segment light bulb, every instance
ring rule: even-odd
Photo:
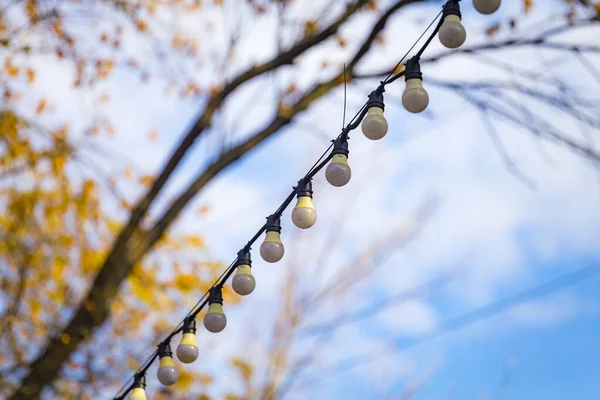
[[[207,330],[213,333],[217,333],[222,331],[226,325],[226,317],[223,311],[222,304],[214,303],[209,305],[208,311],[204,318],[203,322]]]
[[[145,392],[146,380],[145,375],[138,375],[136,374],[132,392],[130,396],[129,397],[130,400],[147,400],[146,394]]]
[[[458,48],[465,42],[466,38],[466,31],[461,22],[461,18],[457,15],[452,14],[445,16],[444,21],[440,28],[439,33],[439,38],[441,43],[446,47],[452,49]]]
[[[292,219],[294,224],[299,228],[303,229],[307,229],[313,226],[316,221],[317,215],[311,198],[307,196],[299,196],[297,203],[292,212]]]
[[[131,394],[129,398],[131,400],[147,400],[146,394],[144,388],[138,387],[137,387],[133,389]]]
[[[363,133],[368,139],[373,140],[378,140],[383,138],[386,134],[388,130],[388,125],[383,113],[385,113],[383,109],[379,107],[369,107],[367,114],[363,120],[361,125]]]
[[[196,322],[194,318],[184,320],[183,333],[182,338],[180,344],[178,345],[176,353],[179,360],[184,363],[188,364],[193,362],[197,359],[199,354],[199,350],[197,345],[195,333],[196,331]]]
[[[217,286],[210,289],[208,301],[209,301],[209,308],[203,320],[204,325],[209,332],[216,333],[221,332],[225,328],[226,324],[226,317],[223,311],[222,305],[223,301],[222,295],[222,291],[221,287]]]
[[[240,295],[247,295],[253,292],[255,288],[256,284],[255,278],[252,274],[250,265],[238,265],[236,273],[232,280],[232,286],[235,292]]]
[[[160,344],[158,354],[160,359],[159,362],[159,367],[157,373],[158,380],[164,385],[167,386],[173,385],[177,380],[179,376],[178,370],[175,366],[170,346],[168,343]]]
[[[328,182],[332,185],[336,187],[340,187],[346,185],[349,181],[351,177],[351,171],[350,167],[348,163],[348,157],[343,154],[334,154],[331,163],[327,166],[326,171],[326,178]]]
[[[406,88],[403,94],[402,99],[402,103],[406,110],[413,113],[419,113],[425,110],[429,103],[429,97],[427,91],[423,87],[422,80],[418,78],[406,79]]]
[[[297,202],[292,212],[292,221],[298,228],[305,229],[312,227],[316,221],[317,215],[312,200],[312,183],[309,179],[306,183],[303,179],[298,182],[297,198]]]
[[[479,13],[487,15],[487,14],[491,14],[498,10],[501,4],[501,0],[473,0],[473,3],[474,7]]]
[[[260,254],[263,259],[267,262],[271,263],[275,263],[281,260],[284,254],[284,247],[281,241],[280,237],[280,233],[276,231],[267,231],[264,242],[261,245],[260,250]]]

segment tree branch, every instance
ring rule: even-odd
[[[228,83],[216,94],[210,97],[201,116],[197,119],[169,159],[147,193],[135,206],[125,227],[121,230],[90,289],[69,323],[57,337],[51,338],[39,357],[32,363],[29,371],[18,390],[10,396],[10,400],[38,399],[42,390],[56,378],[62,365],[82,342],[89,337],[92,331],[103,324],[109,316],[109,304],[117,294],[120,285],[130,272],[134,263],[139,260],[149,248],[148,246],[136,247],[144,250],[131,254],[131,241],[136,238],[140,228],[140,223],[150,207],[167,182],[178,165],[195,141],[210,125],[214,114],[223,104],[229,95],[246,82],[284,65],[292,64],[295,58],[334,35],[342,25],[366,4],[369,0],[356,0],[348,5],[343,13],[327,27],[316,35],[304,38],[289,49],[264,63],[250,68],[236,77]],[[208,182],[202,179],[211,179],[220,171],[289,122],[288,118],[278,116],[273,122],[261,135],[231,150],[224,155],[221,163],[213,164],[194,186],[195,193]],[[66,335],[71,339],[66,343],[57,338]],[[299,105],[299,109],[305,109],[311,102]]]
[[[290,123],[294,116],[307,109],[313,102],[322,97],[343,82],[344,73],[340,73],[328,81],[316,85],[303,96],[283,114],[279,113],[267,126],[242,143],[223,153],[219,159],[214,162],[199,175],[191,185],[174,201],[169,209],[159,218],[154,227],[150,229],[136,252],[143,254],[157,242],[166,230],[192,198],[209,182],[219,173],[268,138]],[[374,25],[369,35],[361,45],[348,64],[346,74],[348,79],[352,79],[354,72],[354,68],[366,54],[379,33],[383,30],[390,16],[402,7],[422,0],[399,0],[385,12]]]

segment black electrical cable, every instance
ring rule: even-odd
[[[333,157],[331,150],[334,146],[334,141],[342,137],[347,138],[349,132],[357,128],[365,116],[368,110],[369,101],[367,101],[359,110],[347,125],[343,128],[341,133],[334,139],[325,151],[300,181],[310,181]],[[143,376],[158,356],[156,349],[153,354],[149,357],[135,373],[133,377],[130,377],[117,393],[113,400],[124,400],[125,396],[134,388],[136,376]],[[442,10],[433,20],[417,40],[389,73],[385,80],[381,81],[380,86],[376,89],[383,91],[384,86],[404,75],[404,70],[393,76],[394,72],[402,63],[439,17],[442,13]],[[209,289],[200,299],[192,309],[170,334],[161,343],[167,343],[176,335],[182,331],[184,321],[189,318],[195,318],[206,305],[208,302]],[[210,288],[223,287],[235,270],[236,267],[237,257]],[[294,186],[292,191],[277,209],[274,214],[279,218],[291,203],[297,192],[299,186]],[[265,223],[247,243],[243,249],[246,252],[250,251],[251,247],[266,230],[267,224]],[[421,48],[417,54],[420,57],[437,33],[441,25],[441,20],[432,34]],[[134,382],[128,386],[126,385],[134,378]],[[344,120],[345,118],[345,108],[344,110]]]

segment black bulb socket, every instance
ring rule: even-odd
[[[273,214],[267,217],[266,232],[277,231],[275,232],[281,233],[282,228],[281,227],[281,221],[280,216]]]
[[[341,136],[334,140],[334,147],[332,152],[332,156],[333,155],[341,154],[346,156],[346,158],[349,154],[349,148],[347,138],[343,136]]]
[[[382,109],[385,109],[383,92],[385,91],[381,85],[379,88],[373,91],[369,94],[369,98],[368,102],[367,109],[369,109],[373,107],[378,107]]]
[[[196,322],[195,318],[191,317],[184,320],[184,324],[182,330],[182,331],[185,335],[187,333],[191,333],[195,334],[196,332]]]
[[[237,260],[237,264],[238,266],[243,265],[251,265],[251,256],[250,251],[247,251],[243,249],[238,252]]]
[[[222,305],[223,304],[222,289],[221,287],[217,286],[212,288],[209,291],[209,295],[208,300],[209,304],[218,303]]]
[[[419,57],[415,56],[407,61],[405,65],[406,70],[405,77],[406,82],[410,79],[418,79],[423,80],[423,74],[421,73],[420,62]]]
[[[173,354],[170,345],[171,344],[167,342],[163,342],[158,345],[158,354],[159,358],[168,357],[172,357]]]
[[[146,385],[146,379],[145,374],[135,375],[134,381],[133,388],[140,388],[145,389]]]
[[[301,179],[298,183],[297,194],[297,198],[302,197],[308,197],[313,198],[312,182],[311,180],[307,180]]]
[[[443,15],[442,19],[450,15],[455,15],[459,17],[460,18],[462,18],[459,3],[460,0],[451,0],[447,1],[443,8]]]

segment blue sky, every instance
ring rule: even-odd
[[[341,300],[325,302],[306,319],[309,326],[412,289],[439,276],[450,275],[452,280],[438,292],[394,304],[371,317],[336,331],[333,341],[320,352],[320,362],[302,377],[289,398],[397,398],[405,388],[421,381],[414,400],[499,399],[589,400],[599,398],[600,347],[595,343],[600,305],[598,277],[405,351],[393,351],[394,343],[408,343],[432,332],[444,321],[598,260],[600,253],[600,186],[597,172],[563,148],[533,139],[531,134],[499,120],[496,125],[508,150],[520,168],[538,184],[532,192],[509,173],[485,131],[478,113],[454,94],[428,85],[427,79],[511,80],[511,76],[462,56],[423,68],[431,102],[426,116],[410,115],[392,101],[403,93],[401,81],[388,88],[386,113],[390,128],[385,140],[370,142],[357,130],[351,135],[349,159],[353,174],[350,184],[342,189],[329,187],[321,174],[315,178],[315,202],[319,218],[315,228],[303,233],[292,226],[288,212],[284,215],[282,236],[287,252],[283,263],[268,266],[255,254],[253,268],[258,284],[256,291],[228,314],[229,326],[219,337],[199,333],[204,358],[218,368],[226,357],[244,351],[261,362],[269,342],[263,339],[275,317],[285,279],[294,271],[302,290],[323,288],[328,279],[338,279],[354,258],[380,242],[402,231],[420,230],[408,243],[392,242],[372,275],[357,267],[356,280],[367,278]],[[199,233],[207,240],[210,256],[228,263],[324,149],[340,129],[342,114],[342,92],[338,90],[319,102],[293,124],[219,176],[186,210],[173,229]],[[106,110],[117,126],[118,136],[99,140],[119,158],[109,167],[117,172],[132,164],[141,173],[155,173],[200,107],[201,101],[162,96],[163,81],[138,86],[128,72],[121,72],[105,87],[114,97]],[[350,43],[346,50],[329,43],[300,59],[296,70],[283,72],[248,86],[220,112],[210,134],[186,158],[160,204],[167,203],[215,154],[215,144],[225,131],[234,142],[250,132],[270,115],[276,81],[283,87],[293,81],[300,86],[333,73],[318,67],[324,58],[336,65],[351,51],[374,16],[361,16],[341,33]],[[438,10],[437,5],[413,8],[392,19],[385,35],[386,45],[374,49],[361,66],[367,71],[392,65]],[[493,57],[534,71],[545,67],[549,75],[569,76],[569,83],[593,99],[598,87],[584,69],[572,74],[576,61],[559,66],[548,62],[557,54],[540,54],[527,49],[495,52]],[[273,19],[252,26],[238,57],[240,67],[273,52]],[[483,28],[522,11],[516,3],[505,0],[500,14],[481,18],[467,4],[464,15],[470,45],[488,40],[482,33]],[[68,88],[70,72],[48,64],[40,79],[40,93]],[[572,119],[531,103],[531,108],[580,140],[580,127]],[[348,115],[353,116],[377,81],[349,85]],[[326,375],[356,356],[369,362],[304,391],[301,386]],[[535,15],[524,21],[519,35],[557,13],[552,2],[537,2]],[[65,92],[64,101],[54,106],[58,115],[89,115],[90,108]],[[427,199],[436,199],[435,209],[423,224],[414,218]],[[232,375],[222,374],[215,396],[228,387]],[[502,398],[499,390],[508,364],[510,381]],[[305,0],[292,10],[302,17],[310,10]],[[581,31],[574,38],[590,43],[595,33]],[[159,130],[159,139],[152,143],[146,139],[151,129]],[[203,217],[194,213],[199,205],[208,205],[209,213]],[[443,51],[435,39],[427,55]],[[293,352],[300,354],[307,348],[300,342]],[[330,236],[340,236],[335,246],[328,245]],[[197,71],[200,80],[217,78]]]
[[[497,124],[515,161],[538,183],[537,191],[530,191],[509,174],[486,134],[477,113],[448,92],[430,88],[432,120],[408,114],[393,104],[385,108],[391,128],[384,142],[369,142],[357,131],[352,135],[350,162],[353,169],[352,183],[342,189],[329,188],[321,176],[315,179],[315,201],[320,221],[311,232],[297,232],[284,215],[283,243],[299,240],[286,248],[290,263],[273,266],[257,261],[254,268],[259,288],[231,317],[230,332],[222,341],[235,348],[237,330],[243,328],[256,308],[271,307],[288,267],[315,270],[334,278],[342,263],[373,240],[411,219],[426,198],[438,198],[438,206],[415,240],[392,255],[377,273],[340,305],[324,305],[323,315],[313,316],[318,322],[340,309],[354,311],[364,302],[394,295],[442,274],[457,271],[450,284],[435,296],[396,305],[378,315],[345,328],[336,334],[334,343],[322,355],[328,367],[309,370],[289,398],[306,398],[301,386],[345,363],[344,359],[383,354],[384,361],[376,357],[371,362],[312,387],[308,393],[334,398],[363,399],[401,391],[416,381],[424,380],[414,399],[501,399],[499,389],[507,361],[512,367],[504,399],[592,399],[598,396],[599,349],[594,343],[598,312],[597,278],[537,301],[508,311],[405,352],[386,351],[392,342],[409,342],[432,331],[444,321],[599,259],[600,193],[597,174],[577,158],[550,144],[540,144],[559,164],[551,167],[539,155],[539,145],[529,134],[501,122]],[[228,260],[234,254],[324,148],[326,141],[299,123],[284,131],[225,173],[202,194],[195,204],[208,204],[211,209],[204,230],[211,249]],[[325,266],[306,253],[323,246],[342,204],[351,204],[341,246],[333,250],[332,260]],[[341,92],[336,93],[319,103],[314,111],[300,118],[315,123],[334,136],[341,118]],[[474,79],[498,76],[496,71],[477,66],[464,57],[425,70],[437,77],[465,76]],[[189,156],[180,174],[182,182],[196,171],[206,149],[201,147]],[[348,115],[353,115],[371,85],[350,86]],[[500,59],[519,59],[522,66],[538,67],[540,61],[526,51],[497,54]],[[419,27],[407,28],[399,22],[390,26],[387,37],[416,37]],[[476,43],[478,28],[491,22],[467,12],[475,22],[466,22]],[[221,120],[234,122],[243,113],[233,101]],[[184,217],[178,225],[181,229],[203,230],[199,221],[191,223]],[[393,45],[376,50],[390,60],[398,56]],[[572,129],[572,123],[557,115],[551,122]],[[389,88],[387,98],[399,97],[403,86]],[[404,17],[405,21],[428,10],[423,7]],[[374,54],[364,64],[383,62]],[[555,68],[557,74],[569,70],[567,65]],[[586,82],[575,79],[573,85],[586,86]],[[228,350],[216,350],[218,358]],[[509,15],[517,9],[502,10]]]

